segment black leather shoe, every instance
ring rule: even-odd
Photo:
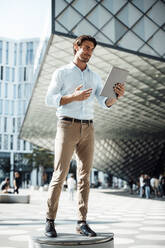
[[[45,231],[45,235],[48,237],[57,237],[57,235],[54,224],[54,220],[51,220],[47,219],[46,222]]]
[[[84,235],[84,236],[93,237],[97,236],[97,234],[89,227],[87,223],[83,222],[84,223],[78,224],[77,225],[76,229],[77,233]]]

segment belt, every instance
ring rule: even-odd
[[[89,124],[94,122],[92,121],[94,120],[82,120],[68,117],[61,117],[58,119],[72,122],[85,123]]]

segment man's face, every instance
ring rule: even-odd
[[[93,42],[89,41],[88,42],[87,40],[83,42],[81,46],[79,46],[75,47],[76,51],[77,51],[75,56],[79,58],[79,60],[85,63],[87,63],[92,55],[94,49],[94,45]]]

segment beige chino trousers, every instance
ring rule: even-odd
[[[47,206],[47,210],[46,217],[49,219],[55,219],[58,207],[59,199],[63,184],[69,170],[70,163],[74,150],[76,151],[78,157],[77,170],[77,181],[78,203],[78,220],[86,220],[87,213],[88,207],[88,200],[90,185],[90,173],[92,165],[93,160],[94,146],[94,130],[93,123],[88,124],[59,120],[57,126],[57,131],[55,141],[55,155],[54,170],[51,181],[49,186]]]

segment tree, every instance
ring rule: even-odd
[[[30,166],[32,166],[32,168],[36,168],[41,166],[45,169],[48,168],[53,167],[54,156],[52,152],[46,149],[40,147],[36,147],[34,148],[32,153],[25,154],[24,157],[24,158],[28,160],[27,164]]]
[[[0,180],[2,177],[2,179],[8,175],[9,177],[10,169],[10,158],[0,158]]]
[[[39,147],[34,147],[32,153],[24,154],[24,157],[27,161],[27,165],[31,167],[31,169],[37,168],[37,175],[40,168],[41,171],[42,173],[42,184],[44,184],[45,173],[45,169],[48,168],[53,168],[54,160],[54,154],[50,151],[46,149]]]

